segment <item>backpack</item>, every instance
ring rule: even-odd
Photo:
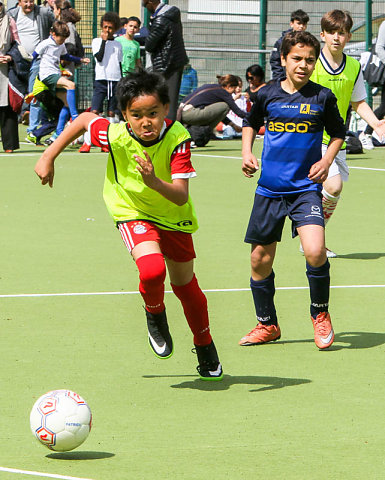
[[[81,38],[79,34],[75,28],[75,40],[76,56],[83,58],[85,54],[85,53]]]
[[[359,154],[363,153],[363,149],[360,139],[355,136],[348,135],[345,139],[346,145],[346,153],[349,154]]]
[[[208,126],[202,126],[192,125],[187,127],[192,139],[195,143],[197,147],[202,147],[206,145],[209,141],[211,137],[211,128]]]

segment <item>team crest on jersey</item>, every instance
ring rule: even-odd
[[[143,234],[147,232],[147,228],[145,224],[141,223],[136,223],[133,228],[133,232],[136,234]]]
[[[310,113],[310,109],[311,105],[309,104],[301,104],[300,109],[300,113],[303,114],[308,114]]]

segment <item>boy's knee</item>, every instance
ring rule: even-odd
[[[151,284],[156,284],[163,283],[165,279],[166,275],[166,268],[164,259],[163,255],[159,253],[156,253],[143,256],[137,259],[136,263],[139,270],[140,281],[148,285]]]
[[[326,250],[324,246],[312,246],[306,248],[308,249],[304,249],[304,253],[307,263],[313,267],[318,267],[322,266],[325,262],[327,257],[326,256]]]

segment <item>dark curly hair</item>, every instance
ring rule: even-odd
[[[142,69],[131,73],[119,80],[116,90],[116,95],[119,107],[121,111],[125,111],[130,105],[135,98],[145,95],[157,95],[161,103],[166,106],[170,101],[168,91],[168,87],[163,77],[157,73],[149,72]]]
[[[285,59],[294,45],[301,44],[313,47],[315,51],[316,58],[318,58],[320,53],[320,43],[317,38],[310,33],[305,31],[293,31],[286,34],[283,39],[281,46],[281,54]]]

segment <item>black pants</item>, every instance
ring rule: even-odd
[[[0,106],[0,121],[1,135],[3,147],[4,150],[15,150],[20,148],[19,144],[18,125],[18,115],[14,112],[10,106]]]
[[[180,69],[174,72],[164,75],[168,86],[168,91],[170,99],[170,106],[168,116],[166,117],[175,122],[177,110],[179,103],[178,98],[179,100],[179,93],[180,87],[183,71],[183,66]]]
[[[379,120],[382,120],[385,116],[385,85],[382,86],[381,101],[379,106],[375,111],[374,109],[374,113]],[[371,135],[373,131],[373,128],[368,125],[365,130],[365,133]]]

